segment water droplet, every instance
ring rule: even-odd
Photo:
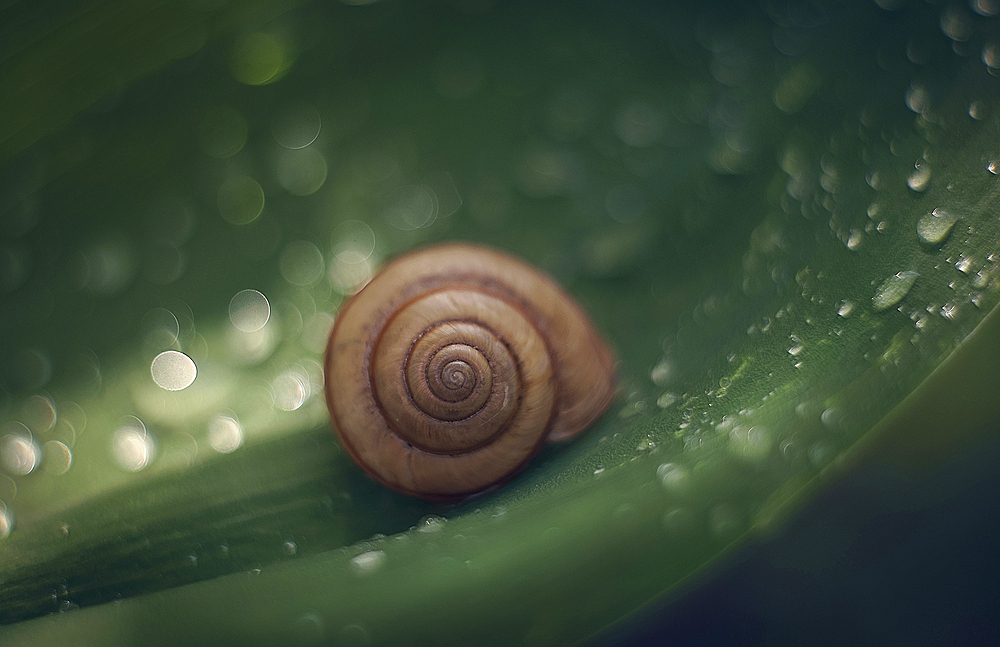
[[[690,486],[690,475],[688,469],[678,464],[668,462],[658,466],[656,473],[664,489],[676,496],[681,496],[688,493]]]
[[[872,299],[873,308],[876,312],[885,310],[896,305],[902,301],[911,289],[919,275],[916,271],[902,271],[888,278],[880,285]]]
[[[290,540],[285,540],[282,544],[281,548],[283,553],[289,556],[293,556],[296,555],[298,547],[294,541]]]
[[[956,216],[942,209],[938,208],[920,218],[917,224],[917,234],[920,241],[925,244],[935,246],[941,244],[952,230],[958,219]]]
[[[435,515],[428,515],[423,518],[417,523],[416,528],[418,532],[426,534],[435,534],[441,531],[446,520],[442,517]]]
[[[971,257],[964,254],[963,253],[955,264],[956,269],[965,274],[970,274],[971,272],[973,261]]]
[[[668,391],[659,396],[656,402],[657,406],[663,409],[670,407],[679,400],[680,396],[674,393]]]
[[[730,431],[730,450],[737,455],[751,461],[760,461],[769,454],[772,443],[770,436],[763,427],[753,426],[748,428],[738,425]]]
[[[325,623],[321,615],[315,612],[305,612],[293,621],[290,629],[291,635],[291,647],[311,647],[326,644],[326,638]]]
[[[134,416],[126,416],[114,433],[112,439],[112,448],[113,454],[118,463],[126,470],[134,472],[142,470],[150,464],[156,455],[156,444],[153,438],[149,435],[143,422]]]
[[[372,550],[356,556],[350,560],[350,565],[353,573],[360,576],[371,574],[378,570],[386,561],[386,556],[384,552],[380,550]]]
[[[257,290],[247,289],[238,293],[231,299],[229,307],[230,320],[237,329],[244,332],[254,332],[263,328],[270,318],[270,305],[266,297]]]
[[[244,439],[243,428],[234,416],[218,414],[210,419],[208,425],[208,440],[211,447],[221,453],[229,453],[234,451],[242,445]]]
[[[839,316],[845,318],[851,315],[854,309],[854,305],[851,301],[847,300],[841,301],[837,312]]]
[[[820,417],[821,422],[826,429],[830,431],[839,431],[842,429],[843,417],[844,417],[842,411],[836,407],[829,407],[823,411]]]
[[[907,180],[907,186],[912,190],[918,192],[926,191],[929,186],[931,178],[931,172],[930,167],[924,159],[915,163],[915,169],[910,175]]]
[[[864,235],[862,231],[857,229],[852,228],[846,243],[847,248],[852,251],[856,251],[862,246]]]
[[[197,376],[197,368],[193,360],[185,354],[178,351],[170,350],[161,353],[153,359],[150,370],[152,378],[157,385],[166,390],[173,391],[183,390],[192,384]]]
[[[824,442],[820,441],[813,444],[808,450],[807,455],[809,460],[815,467],[820,468],[824,467],[835,457],[835,452],[833,448]]]
[[[650,379],[658,386],[664,386],[669,383],[675,373],[673,365],[668,358],[662,357],[650,372]]]

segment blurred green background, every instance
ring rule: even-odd
[[[950,635],[982,624],[933,620],[968,599],[997,600],[978,568],[941,571],[926,562],[991,551],[991,463],[996,457],[998,324],[988,317],[1000,298],[997,178],[1000,168],[998,3],[772,1],[756,3],[402,1],[343,2],[183,0],[162,2],[7,2],[0,11],[0,334],[0,622],[0,639],[40,645],[56,640],[158,644],[560,644],[589,638],[606,645],[660,631],[706,642],[746,632],[760,642],[844,641],[851,629],[872,641],[920,642],[924,625]],[[543,452],[525,474],[498,492],[451,507],[410,500],[370,483],[339,448],[326,420],[320,358],[337,309],[387,258],[422,245],[458,238],[505,248],[548,270],[579,298],[619,353],[622,390],[616,406],[579,441]],[[884,580],[899,582],[885,594],[941,607],[904,631],[899,606],[864,611],[843,601],[853,584],[872,592]],[[811,598],[799,585],[842,602],[803,608],[811,623],[788,619],[786,601]],[[592,636],[652,600],[645,617]],[[867,454],[853,480],[829,484]],[[894,552],[896,571],[868,566]],[[817,491],[817,503],[787,520]]]

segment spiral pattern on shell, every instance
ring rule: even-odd
[[[338,436],[351,456],[375,479],[400,492],[435,500],[458,499],[506,480],[524,466],[546,440],[563,440],[585,429],[612,401],[615,385],[612,354],[578,306],[551,279],[515,258],[486,248],[455,244],[430,248],[403,256],[390,263],[342,309],[330,338],[326,356],[327,400]]]

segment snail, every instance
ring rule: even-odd
[[[492,249],[465,244],[444,244],[405,254],[389,263],[342,308],[329,339],[325,360],[327,402],[334,428],[345,450],[374,479],[399,492],[430,500],[457,500],[505,482],[520,471],[545,442],[564,441],[588,427],[612,402],[616,386],[614,356],[578,304],[549,277],[519,259]]]

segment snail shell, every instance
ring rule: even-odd
[[[614,357],[579,306],[546,275],[515,258],[487,248],[450,243],[414,252],[393,260],[343,307],[329,339],[325,363],[327,401],[337,434],[346,450],[373,478],[398,491],[431,500],[457,499],[505,481],[521,469],[546,441],[562,441],[583,430],[610,405],[615,389]]]

